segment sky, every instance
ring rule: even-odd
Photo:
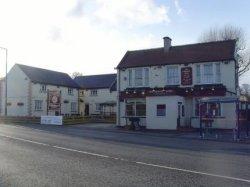
[[[21,0],[0,0],[0,47],[8,48],[8,70],[16,63],[24,64],[64,72],[71,74],[77,71],[85,75],[111,73],[115,72],[115,68],[120,61],[127,50],[133,50],[146,48],[163,47],[163,37],[168,36],[172,38],[172,45],[178,45],[196,43],[203,32],[211,27],[220,26],[231,24],[244,29],[249,40],[250,30],[249,17],[250,19],[250,1],[246,0],[234,1],[236,0]],[[3,50],[0,50],[0,76],[4,76],[5,58]],[[250,83],[250,72],[241,78],[241,83]]]

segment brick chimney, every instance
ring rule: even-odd
[[[164,52],[168,52],[171,46],[171,41],[173,40],[169,37],[165,37],[163,38],[164,42]]]

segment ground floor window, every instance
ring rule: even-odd
[[[166,116],[166,105],[164,104],[158,104],[156,107],[156,115],[159,116]]]
[[[42,106],[43,102],[42,100],[35,100],[35,111],[41,111],[42,110]]]
[[[200,111],[201,109],[201,113],[203,117],[205,115],[216,116],[221,116],[221,104],[219,103],[203,103],[201,106],[201,108],[199,108],[199,104],[197,99],[196,101],[195,108],[195,115],[198,116],[200,115]]]
[[[131,101],[126,101],[126,116],[146,116],[146,104],[145,100],[141,100],[135,101],[137,100],[133,100]]]
[[[72,102],[71,105],[71,111],[72,113],[76,113],[77,111],[77,103],[76,102]]]
[[[96,111],[101,111],[101,105],[98,103],[96,103],[95,106],[96,107]]]

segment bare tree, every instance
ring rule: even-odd
[[[236,59],[238,66],[238,75],[241,76],[250,69],[250,50],[247,49],[247,44],[246,35],[243,29],[242,28],[230,25],[226,25],[222,27],[213,27],[206,31],[200,36],[199,41],[202,42],[220,41],[227,40],[236,40],[236,50],[235,48],[236,55]]]
[[[71,76],[74,80],[75,77],[82,76],[83,76],[83,74],[79,72],[73,72]]]
[[[240,88],[240,94],[243,96],[248,100],[246,101],[250,101],[250,85],[248,84],[242,84]]]

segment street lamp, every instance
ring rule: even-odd
[[[3,47],[0,47],[0,49],[5,50],[6,56],[6,61],[5,76],[5,115],[7,118],[7,64],[8,60],[7,62],[8,56],[8,49]]]

